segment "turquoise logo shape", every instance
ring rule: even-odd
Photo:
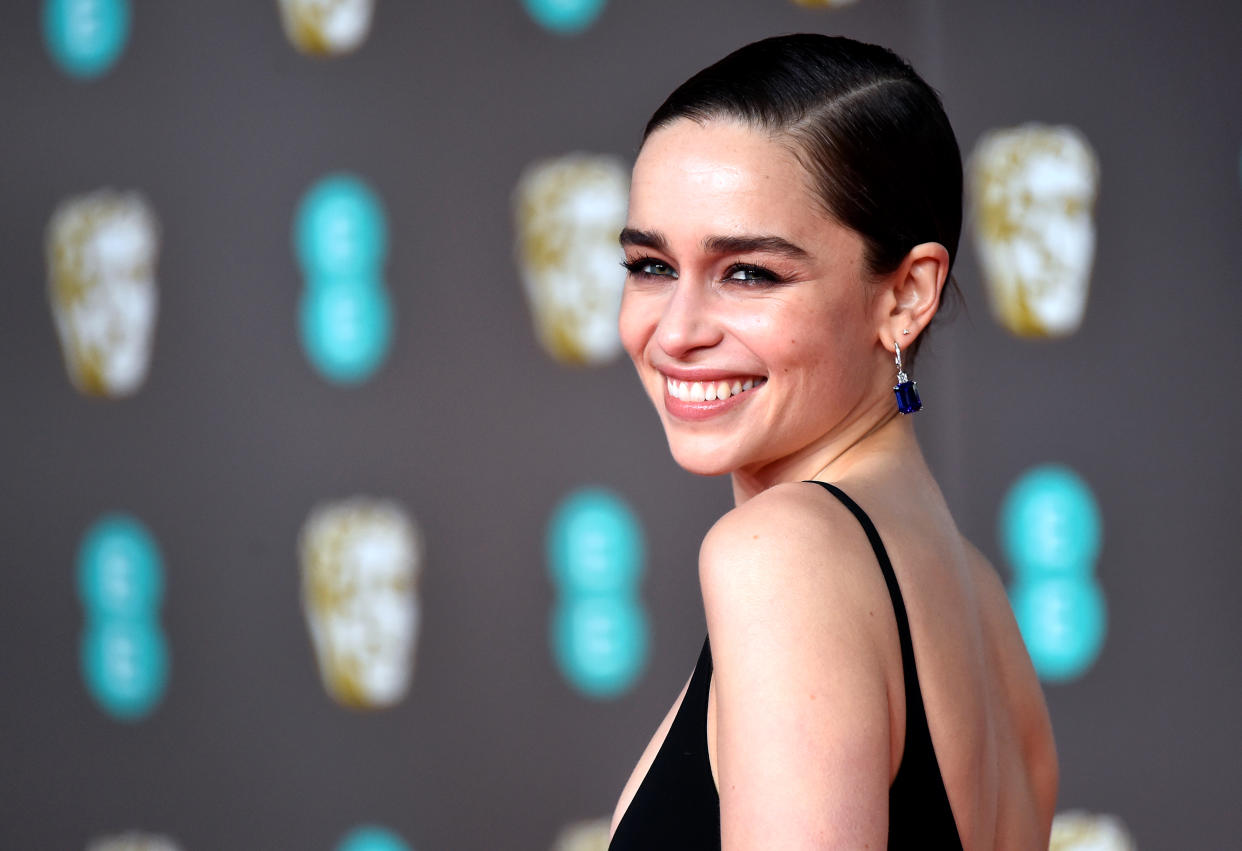
[[[1027,650],[1041,679],[1050,682],[1066,682],[1082,676],[1096,660],[1102,648],[1107,628],[1106,601],[1094,575],[1103,540],[1101,513],[1090,487],[1080,475],[1064,465],[1048,464],[1032,468],[1019,477],[1004,498],[1000,511],[999,538],[1016,580],[1010,590],[1010,601]]]
[[[295,249],[301,267],[308,276],[337,277],[341,276],[374,277],[380,274],[387,252],[387,228],[384,210],[378,195],[360,178],[347,174],[333,174],[320,179],[305,195],[300,203],[295,223]]]
[[[381,827],[368,825],[358,827],[350,831],[340,842],[337,847],[337,851],[412,851],[411,847],[400,837],[396,833]]]
[[[320,180],[304,195],[294,219],[293,248],[303,275],[305,288],[299,306],[300,337],[305,354],[323,377],[337,384],[354,384],[367,380],[384,361],[392,341],[394,324],[390,299],[384,285],[383,268],[388,248],[386,217],[378,195],[359,177],[336,173]]]
[[[1091,578],[1048,578],[1019,583],[1012,591],[1010,597],[1016,620],[1035,667],[1042,679],[1052,682],[1065,682],[1081,676],[1097,658],[1104,640],[1106,625],[1106,602],[1096,583]]]
[[[577,34],[589,28],[602,12],[607,0],[523,0],[523,5],[534,20],[547,30],[563,35],[572,35]]]
[[[95,78],[107,72],[121,56],[129,36],[131,13],[128,0],[44,0],[42,21],[44,38],[49,53],[54,61],[66,74],[81,79]]]
[[[595,699],[613,699],[631,687],[645,666],[649,649],[649,622],[637,593],[643,571],[644,547],[641,523],[623,499],[605,488],[588,487],[570,493],[554,511],[549,522],[546,540],[549,575],[558,596],[550,618],[550,640],[553,656],[566,680],[582,694]]]
[[[633,683],[643,667],[648,653],[648,625],[645,613],[639,604],[624,594],[573,598],[559,602],[553,613],[552,635],[555,657],[563,673],[583,694],[598,699],[609,699],[619,696]]]
[[[81,662],[87,687],[101,709],[117,720],[130,721],[140,720],[152,711],[165,691],[169,665],[166,643],[157,623],[147,619],[132,620],[103,618],[88,623],[82,642]]]
[[[353,278],[326,279],[318,278],[309,281],[300,303],[300,324],[302,345],[308,357],[324,377],[336,383],[346,384],[364,381],[373,374],[383,361],[390,347],[393,322],[388,295],[379,282]]]
[[[154,539],[142,524],[127,515],[105,515],[92,526],[82,541],[78,558],[78,587],[80,600],[86,611],[98,616],[135,619],[148,617],[160,607],[163,590],[161,558]]]
[[[79,549],[77,564],[78,595],[86,618],[79,657],[87,690],[105,714],[122,721],[141,720],[157,706],[166,689],[170,664],[166,640],[158,619],[164,591],[162,560],[154,538],[138,520],[125,514],[107,514],[97,520],[87,532]]]
[[[1067,467],[1059,465],[1042,465],[1029,470],[1016,481],[1002,503],[1000,537],[1007,557],[1020,577],[1033,577],[1048,574],[1056,575],[1089,576],[1099,555],[1102,534],[1099,508],[1089,487],[1079,475]]]
[[[641,576],[644,546],[641,529],[636,517],[623,500],[611,492],[601,488],[586,488],[573,493],[562,502],[549,525],[547,543],[552,579],[563,592],[570,594],[627,592],[637,584]]]

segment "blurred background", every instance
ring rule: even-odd
[[[7,286],[0,318],[0,498],[4,567],[0,574],[0,847],[13,848],[530,849],[592,847],[635,761],[694,665],[705,631],[695,565],[701,535],[732,504],[728,481],[695,478],[678,469],[613,333],[627,174],[647,116],[687,76],[746,42],[795,30],[840,34],[893,47],[940,90],[969,166],[968,216],[955,273],[966,304],[934,333],[913,371],[925,404],[919,436],[961,528],[1001,572],[1046,689],[1063,766],[1059,809],[1113,816],[1065,827],[1118,848],[1227,848],[1237,843],[1242,638],[1233,609],[1242,592],[1238,350],[1242,216],[1242,11],[1232,4],[882,0],[800,5],[789,0],[496,0],[486,3],[35,0],[0,5],[0,249]]]

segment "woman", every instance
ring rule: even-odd
[[[960,534],[920,451],[908,413],[919,405],[905,374],[939,306],[958,241],[961,218],[961,157],[938,97],[910,67],[886,49],[838,38],[798,34],[748,45],[689,80],[653,115],[635,166],[627,226],[621,235],[628,273],[620,321],[622,339],[663,423],[674,459],[693,474],[731,474],[736,506],[712,527],[701,546],[699,569],[709,636],[693,674],[639,761],[614,814],[611,849],[1047,848],[1057,782],[1055,750],[1043,697],[994,569]]]

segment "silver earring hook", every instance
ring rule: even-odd
[[[903,371],[901,358],[900,345],[894,340],[895,358],[895,362],[898,372],[897,380],[899,384],[908,380],[908,376]]]

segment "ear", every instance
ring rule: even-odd
[[[914,246],[898,268],[884,280],[877,304],[880,338],[887,350],[892,351],[894,340],[904,347],[912,343],[930,323],[938,310],[941,293],[949,272],[950,261],[947,249],[939,243],[929,242]]]

